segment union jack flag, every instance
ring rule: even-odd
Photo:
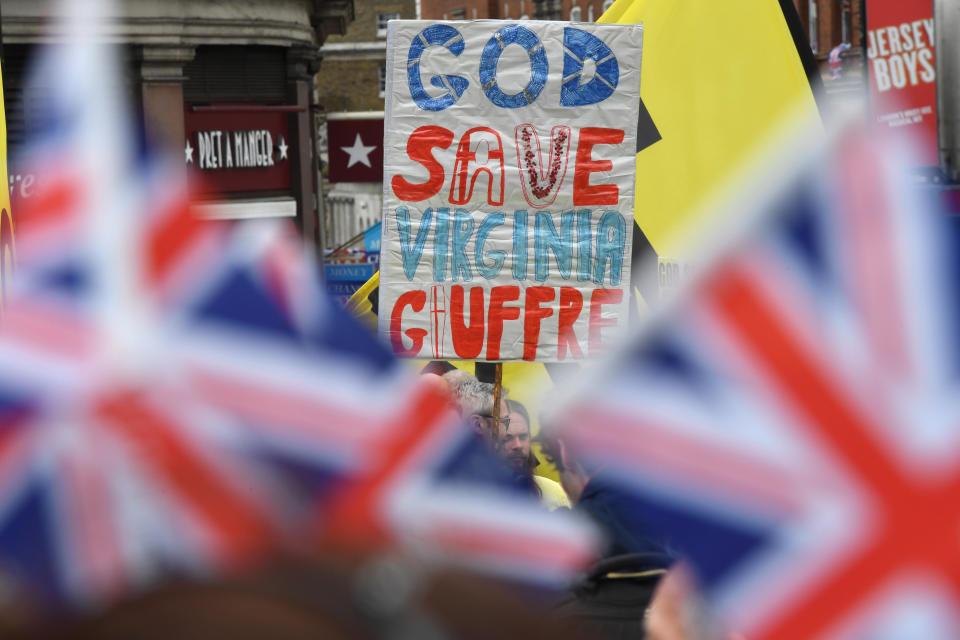
[[[52,117],[31,150],[40,189],[29,208],[20,211],[21,264],[0,325],[0,572],[15,576],[36,599],[56,604],[96,604],[138,588],[169,571],[194,573],[229,569],[253,561],[278,543],[316,537],[317,502],[349,480],[355,484],[330,510],[328,535],[446,551],[444,555],[514,553],[504,542],[517,530],[535,547],[537,534],[560,551],[560,567],[584,562],[593,547],[584,527],[541,515],[534,502],[506,498],[502,506],[475,513],[468,501],[472,495],[494,496],[492,491],[449,493],[467,485],[435,486],[460,468],[472,434],[458,424],[440,393],[408,376],[384,347],[325,297],[313,261],[289,229],[263,221],[229,227],[195,218],[177,172],[135,143],[113,79],[120,77],[97,31],[111,8],[103,2],[66,2],[61,11],[75,40],[50,54],[38,73],[54,91]]]
[[[558,405],[555,421],[582,455],[604,465],[633,491],[645,517],[689,556],[724,622],[750,639],[829,638],[960,638],[960,434],[958,314],[959,245],[955,225],[928,205],[897,161],[910,156],[849,129],[798,170],[770,178],[744,196],[763,219],[721,256],[628,347]]]

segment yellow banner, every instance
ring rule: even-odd
[[[11,212],[7,160],[7,137],[2,79],[2,71],[0,71],[0,177],[3,181],[3,188],[0,197],[0,310],[2,310],[8,281],[13,270],[16,258],[12,210]]]

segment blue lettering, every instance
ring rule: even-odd
[[[620,284],[626,234],[624,217],[616,211],[606,211],[599,222],[597,230],[597,246],[594,279],[595,284],[602,284],[608,259],[610,263],[610,284],[616,286]]]
[[[469,81],[462,76],[445,75],[433,76],[430,80],[431,85],[446,91],[439,97],[431,98],[422,84],[420,70],[420,60],[424,50],[430,46],[442,46],[458,57],[464,50],[464,39],[458,30],[448,25],[434,24],[424,29],[412,40],[408,54],[407,68],[408,84],[411,96],[419,108],[431,111],[440,111],[456,103],[469,86]]]
[[[397,208],[395,213],[397,224],[398,234],[400,241],[403,269],[408,280],[412,280],[423,252],[432,218],[432,209],[427,209],[422,216],[415,241],[411,248],[410,235],[411,225],[408,207],[402,206]]]
[[[449,241],[450,213],[448,208],[439,208],[436,210],[435,235],[434,245],[433,268],[434,280],[438,282],[444,281],[446,277],[446,270],[449,257]]]
[[[517,210],[514,214],[513,250],[512,271],[514,279],[519,280],[525,280],[527,271],[528,233],[528,212],[525,210]]]
[[[564,212],[561,217],[561,233],[558,234],[550,212],[541,211],[536,213],[535,224],[535,280],[542,282],[547,278],[549,267],[548,263],[549,259],[548,249],[553,251],[559,272],[564,279],[569,278],[572,264],[573,235],[574,225],[574,212]]]
[[[506,108],[517,108],[530,105],[535,101],[545,86],[549,70],[548,60],[542,43],[534,33],[525,27],[516,24],[503,27],[494,34],[483,49],[479,69],[479,78],[485,94],[493,104]],[[527,52],[531,68],[530,80],[524,89],[513,95],[506,94],[499,88],[496,78],[497,65],[504,49],[511,44],[521,45]]]
[[[505,222],[505,215],[501,213],[495,213],[486,216],[480,225],[477,232],[474,255],[477,268],[481,276],[488,280],[495,278],[501,270],[506,258],[506,252],[501,250],[492,251],[484,255],[484,245],[491,231]],[[493,260],[491,264],[487,264],[487,259]]]
[[[587,281],[591,278],[592,256],[591,209],[583,209],[576,212],[577,238],[577,278],[579,282]]]
[[[561,90],[561,106],[583,106],[601,102],[612,95],[619,81],[619,68],[617,60],[610,48],[601,40],[594,35],[573,27],[564,27],[564,63]],[[587,83],[581,84],[584,62],[591,58],[596,64],[595,76]]]
[[[456,209],[453,226],[451,276],[453,280],[472,281],[472,273],[466,253],[466,246],[473,231],[474,223],[470,212],[464,209]]]

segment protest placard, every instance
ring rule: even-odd
[[[411,357],[497,361],[571,361],[598,355],[628,320],[642,26],[530,21],[391,21],[388,26],[383,225],[381,253],[380,330],[398,354]]]

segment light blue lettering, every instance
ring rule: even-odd
[[[525,280],[527,271],[528,235],[528,212],[525,210],[518,210],[514,212],[513,251],[512,271],[514,279],[519,280]]]
[[[577,279],[582,282],[590,280],[591,276],[592,258],[591,209],[583,209],[576,212],[577,238]]]
[[[441,282],[445,280],[447,266],[449,259],[449,241],[450,213],[448,208],[438,208],[436,211],[435,234],[434,246],[433,267],[434,281]]]
[[[400,242],[403,268],[407,280],[412,280],[423,252],[432,218],[432,209],[427,209],[422,216],[415,241],[411,248],[410,235],[411,225],[408,207],[402,206],[397,208],[395,214]]]
[[[472,217],[466,209],[456,209],[453,224],[451,275],[453,280],[472,281],[472,273],[466,253],[466,247],[472,233],[474,225]]]
[[[484,245],[491,231],[505,222],[505,215],[501,213],[493,213],[484,218],[477,231],[474,256],[478,271],[482,277],[488,280],[494,279],[499,273],[505,261],[506,252],[501,250],[492,251],[484,255]],[[493,261],[490,264],[486,263],[488,259]]]
[[[603,280],[607,261],[610,262],[610,284],[616,286],[620,284],[626,235],[624,218],[618,211],[606,211],[599,222],[597,230],[597,244],[594,281],[598,285],[603,284]]]
[[[561,232],[558,233],[553,221],[552,213],[541,211],[536,213],[535,226],[535,280],[542,282],[547,278],[549,267],[549,261],[548,248],[554,254],[559,272],[564,279],[569,278],[572,264],[573,234],[574,228],[574,211],[563,213],[561,217]]]

